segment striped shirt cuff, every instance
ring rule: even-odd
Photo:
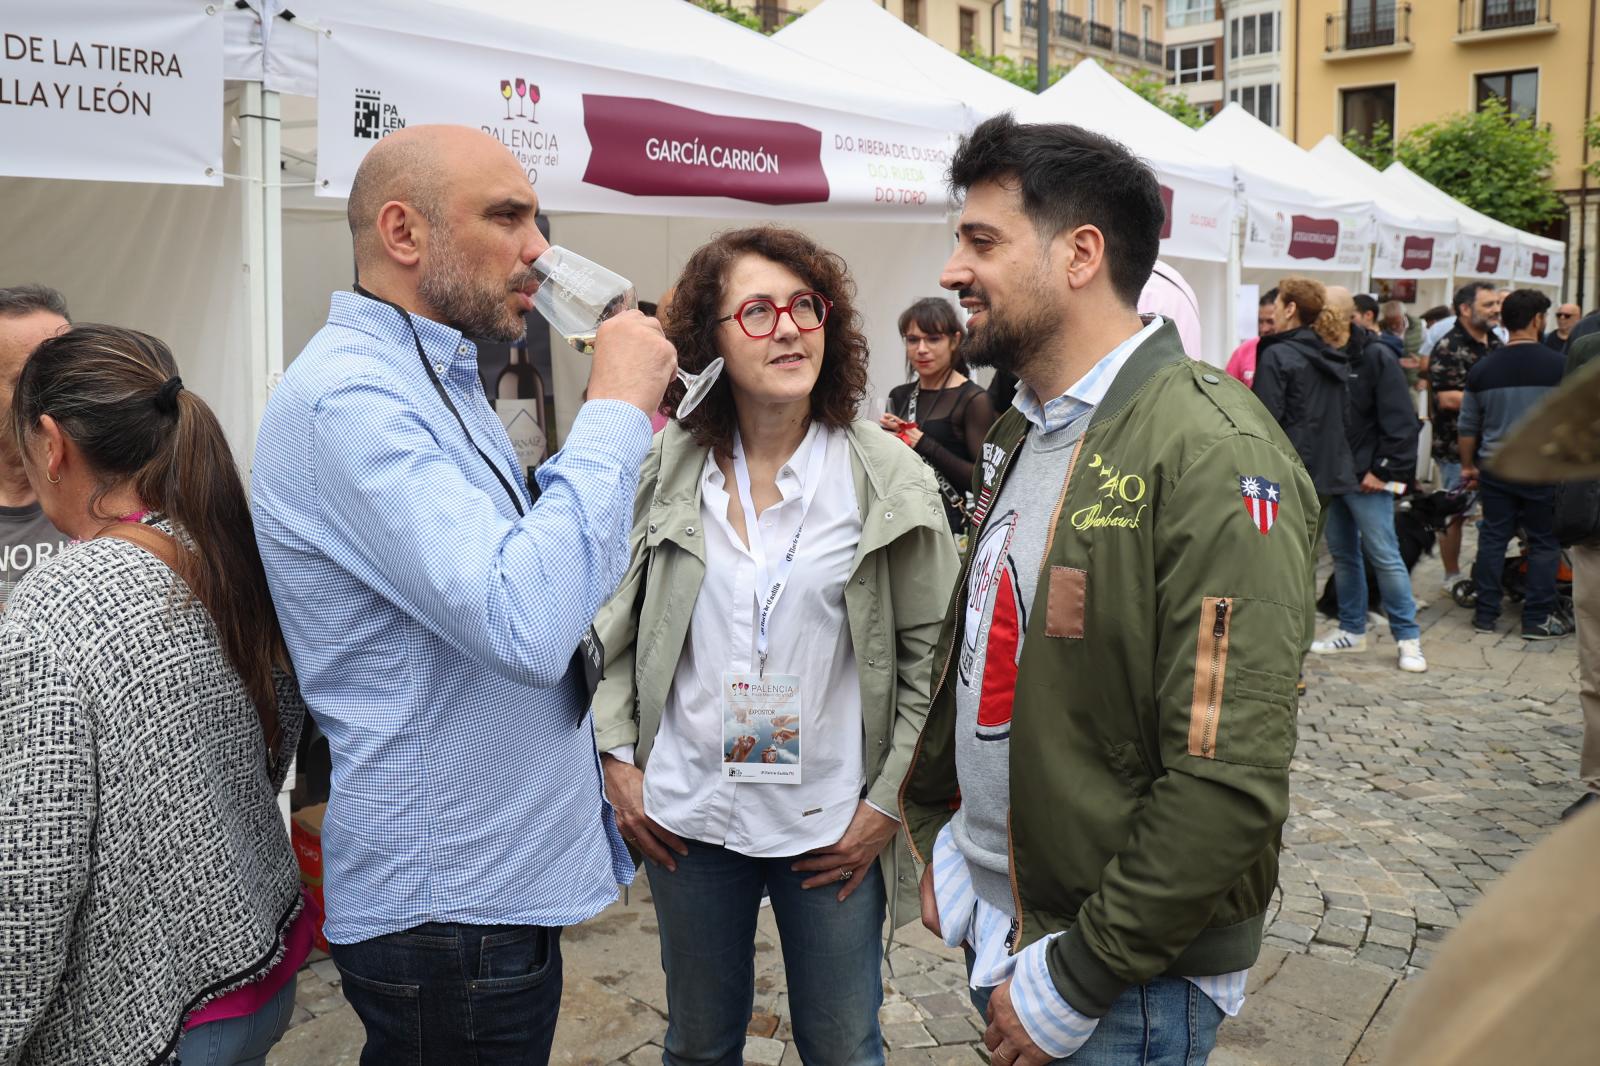
[[[1049,972],[1047,958],[1048,946],[1058,933],[1035,942],[1018,954],[1010,988],[1011,1003],[1030,1039],[1053,1060],[1066,1058],[1078,1050],[1093,1034],[1099,1021],[1075,1010],[1060,994]]]
[[[953,839],[951,823],[947,823],[937,836],[933,852],[933,883],[942,936],[945,944],[950,947],[958,947],[968,939],[977,900],[976,890],[965,860]]]

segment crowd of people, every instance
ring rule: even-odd
[[[691,254],[657,318],[625,310],[599,325],[585,401],[560,452],[538,467],[533,492],[479,381],[476,341],[520,338],[546,247],[526,173],[497,141],[471,128],[413,126],[375,144],[354,179],[348,210],[358,279],[270,396],[245,491],[220,425],[160,340],[126,327],[72,323],[59,295],[34,285],[0,290],[1,529],[7,550],[0,676],[0,1063],[261,1062],[289,1025],[295,981],[319,922],[366,1040],[362,1063],[546,1062],[561,1002],[561,929],[595,916],[647,871],[667,988],[666,1065],[740,1062],[755,987],[754,938],[764,898],[778,923],[796,1046],[807,1064],[881,1064],[882,932],[914,918],[966,956],[970,997],[995,1064],[1204,1062],[1223,1018],[1240,1012],[1275,884],[1304,655],[1358,651],[1368,642],[1368,565],[1404,671],[1426,671],[1410,576],[1395,536],[1396,495],[1420,480],[1418,388],[1429,393],[1439,485],[1477,490],[1483,511],[1474,623],[1495,627],[1512,533],[1529,545],[1522,636],[1562,637],[1549,490],[1496,479],[1491,460],[1512,425],[1600,340],[1566,305],[1546,339],[1546,296],[1467,285],[1427,332],[1398,305],[1290,276],[1262,298],[1259,331],[1219,373],[1199,362],[1194,293],[1157,255],[1164,207],[1154,174],[1118,143],[1070,125],[1020,125],[1004,115],[977,126],[951,160],[961,218],[938,284],[956,297],[920,299],[899,317],[908,377],[875,424],[867,414],[868,350],[848,264],[801,232],[767,225],[723,233]],[[308,713],[329,740],[334,780],[322,833],[326,916],[304,895],[276,802]],[[1600,700],[1594,615],[1586,616],[1584,784],[1600,791]],[[1337,580],[1337,629],[1316,638],[1314,574],[1324,528]],[[717,359],[725,371],[703,403],[680,418],[678,368],[697,373]],[[1578,572],[1600,579],[1592,548]]]

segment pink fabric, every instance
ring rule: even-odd
[[[1202,360],[1201,331],[1197,299],[1192,289],[1179,272],[1168,264],[1157,261],[1139,299],[1137,309],[1140,314],[1158,314],[1174,322],[1178,330],[1185,352],[1191,359]]]
[[[669,423],[670,419],[666,414],[658,410],[650,416],[652,430],[652,434],[660,432]]]
[[[284,936],[285,953],[277,965],[261,978],[222,996],[189,1015],[184,1024],[185,1031],[206,1023],[251,1015],[265,1005],[287,984],[292,981],[310,953],[317,916],[315,905],[302,888],[303,905],[300,913]]]
[[[1226,372],[1248,386],[1253,388],[1253,379],[1255,375],[1258,347],[1260,337],[1256,336],[1247,339],[1239,345],[1232,354],[1226,367]]]

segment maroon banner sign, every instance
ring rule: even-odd
[[[1501,249],[1497,246],[1485,244],[1481,244],[1476,269],[1477,273],[1488,275],[1493,274],[1498,271],[1501,255]]]
[[[1434,248],[1434,238],[1406,236],[1403,245],[1401,268],[1408,270],[1426,270],[1432,267]]]
[[[1291,216],[1291,233],[1287,251],[1290,258],[1332,260],[1336,257],[1339,234],[1338,220],[1317,218],[1296,214]]]
[[[1164,240],[1171,237],[1173,226],[1173,216],[1174,190],[1164,184],[1159,184],[1159,193],[1165,214],[1160,234],[1160,239]]]
[[[1550,258],[1547,253],[1532,253],[1531,260],[1531,276],[1538,278],[1545,278],[1549,276]]]
[[[822,134],[817,130],[795,123],[718,115],[648,99],[584,94],[584,124],[592,149],[583,181],[590,184],[638,196],[724,197],[771,205],[827,202],[831,190],[821,160]]]

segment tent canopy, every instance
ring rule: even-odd
[[[1458,276],[1510,282],[1522,281],[1550,288],[1560,287],[1564,268],[1564,249],[1560,243],[1515,229],[1461,203],[1395,160],[1382,174],[1387,183],[1419,203],[1433,205],[1436,210],[1455,215],[1462,234],[1456,272]]]
[[[1376,206],[1371,199],[1329,175],[1310,155],[1235,104],[1230,104],[1198,131],[1197,137],[1217,155],[1234,161],[1247,205],[1247,222],[1243,255],[1245,266],[1279,269],[1354,272],[1366,277]]]
[[[966,102],[971,112],[971,124],[1005,110],[1017,109],[1033,99],[1033,94],[980,68],[944,48],[870,0],[826,0],[774,34],[772,39],[811,58],[846,68],[887,85],[939,98],[953,96]]]
[[[1458,223],[1453,215],[1428,205],[1413,202],[1384,180],[1381,172],[1357,156],[1330,134],[1308,151],[1311,157],[1335,179],[1372,198],[1375,204],[1378,229],[1374,273],[1381,277],[1450,277],[1454,269]]]

